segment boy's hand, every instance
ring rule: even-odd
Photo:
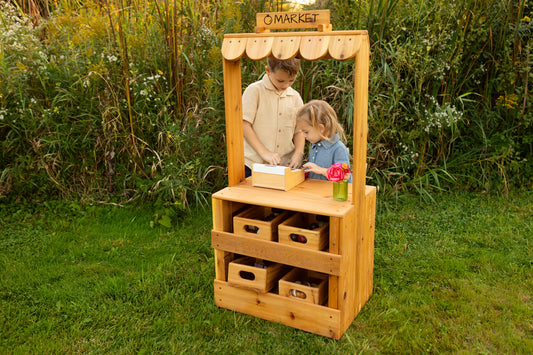
[[[268,151],[261,155],[261,158],[266,162],[271,165],[279,165],[281,162],[281,158],[278,153]]]

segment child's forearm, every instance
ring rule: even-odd
[[[255,151],[261,156],[262,156],[268,151],[260,141],[252,127],[252,125],[247,121],[243,121],[243,135],[246,140]]]
[[[304,157],[305,142],[305,138],[303,134],[299,132],[295,134],[294,133],[293,140],[295,148],[289,163],[290,168],[300,168],[301,165]]]
[[[270,152],[261,142],[257,136],[251,124],[247,121],[243,120],[243,135],[246,140],[250,145],[259,155],[263,161],[267,162],[268,164],[277,165],[281,163],[281,159],[278,153],[274,152]]]
[[[327,170],[327,168],[318,167],[316,173],[322,175],[326,177],[328,177]]]
[[[309,162],[303,165],[303,166],[306,171],[312,172],[316,174],[325,176],[327,179],[327,168],[325,168],[321,167],[314,163]]]
[[[293,140],[295,147],[295,152],[301,153],[304,154],[305,146],[305,137],[302,132],[298,132],[293,135]]]

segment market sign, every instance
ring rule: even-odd
[[[307,28],[319,28],[322,26],[329,26],[330,22],[330,10],[316,10],[315,11],[285,12],[257,13],[256,15],[257,27],[263,29],[269,30],[270,29],[284,29]]]

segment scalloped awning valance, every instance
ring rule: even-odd
[[[233,61],[245,57],[254,60],[261,60],[271,56],[281,60],[286,60],[296,57],[311,61],[329,58],[342,61],[350,59],[355,57],[361,45],[362,37],[369,35],[366,30],[358,31],[303,32],[292,32],[236,34],[225,34],[222,45],[222,55],[227,60]]]

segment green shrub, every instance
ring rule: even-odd
[[[160,2],[84,1],[29,2],[11,0],[0,5],[0,198],[44,198],[51,195],[98,200],[152,200],[178,210],[189,208],[193,204],[204,203],[211,192],[225,185],[224,97],[220,47],[224,33],[253,31],[256,12],[290,10],[288,1],[170,1]],[[526,1],[426,0],[403,0],[341,1],[321,0],[308,8],[330,8],[333,30],[368,29],[371,42],[369,105],[368,181],[389,196],[403,190],[415,190],[424,196],[453,186],[505,192],[514,187],[531,187],[533,150],[531,96],[532,87],[531,9]],[[330,101],[351,137],[353,113],[353,62],[322,61],[304,62],[295,87],[306,101],[319,97]],[[264,71],[264,63],[243,59],[242,87],[258,79]]]

